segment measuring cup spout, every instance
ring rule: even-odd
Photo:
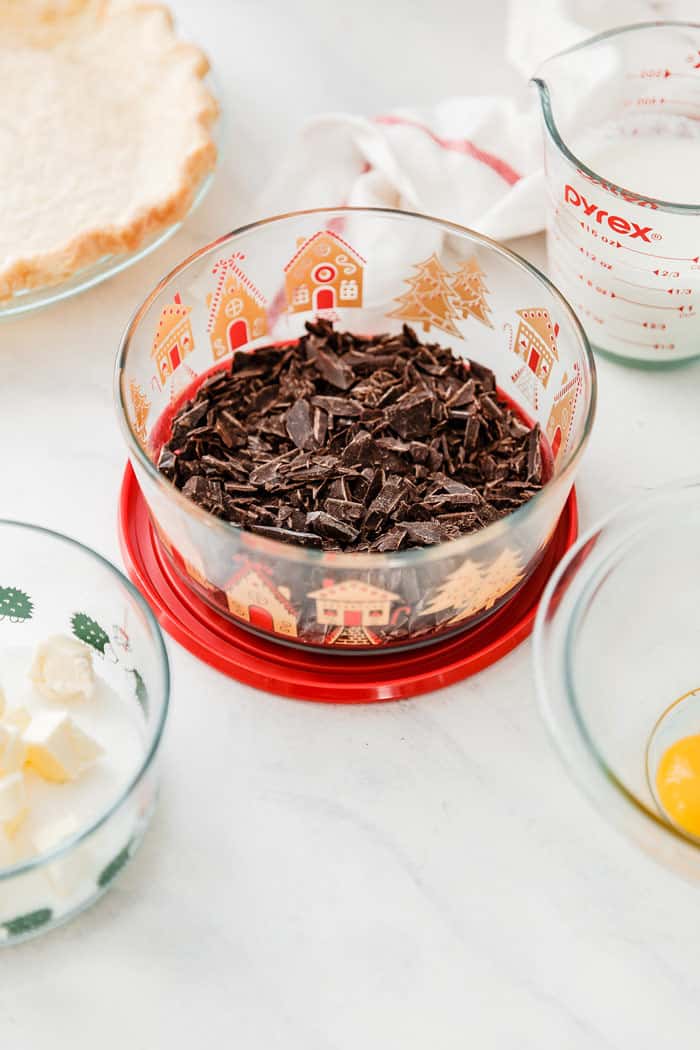
[[[541,75],[536,75],[530,79],[530,84],[537,89],[540,106],[540,111],[545,125],[549,125],[552,119],[551,96],[550,87],[546,79]]]

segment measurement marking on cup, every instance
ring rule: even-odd
[[[675,343],[655,343],[651,344],[643,341],[626,339],[610,331],[610,337],[615,339],[619,342],[625,343],[629,345],[634,345],[657,350],[671,350],[675,349]]]
[[[611,320],[614,319],[627,323],[636,325],[648,329],[665,331],[668,327],[665,322],[658,322],[640,321],[620,315],[611,314],[610,316]]]
[[[667,290],[663,288],[651,286],[647,284],[641,284],[637,282],[630,281],[615,274],[612,274],[613,279],[631,286],[634,287],[644,289],[650,291],[663,292]]]
[[[683,312],[687,310],[692,312],[692,307],[688,307],[682,306],[678,307],[672,306],[667,306],[629,299],[614,292],[603,289],[601,290],[602,294],[608,295],[612,298],[616,298],[634,305],[640,306],[646,309],[667,310],[678,312]]]
[[[683,73],[674,71],[667,69],[649,69],[643,70],[636,73],[629,73],[625,74],[627,79],[652,79],[685,78],[690,79],[700,83],[700,79],[694,74]]]
[[[624,100],[623,105],[627,107],[635,106],[639,107],[654,106],[661,106],[669,104],[676,105],[681,105],[700,106],[700,100],[681,99],[647,96]]]
[[[617,265],[613,262],[609,262],[582,245],[562,227],[560,233],[554,226],[551,232],[554,239],[563,245],[567,245],[587,258],[597,263],[606,270],[614,270]],[[661,277],[682,278],[685,274],[678,270],[672,270],[660,268],[651,270],[648,266],[625,262],[623,268],[638,270],[644,273]],[[663,258],[675,261],[684,261],[692,263],[688,270],[699,269],[700,256],[696,257],[669,257],[643,252],[637,252],[652,262]],[[618,242],[608,241],[603,238],[606,247],[628,247]]]
[[[700,256],[690,257],[679,257],[667,256],[656,253],[649,253],[631,247],[618,241],[607,240],[605,243],[612,247],[623,248],[636,254],[640,254],[650,259],[665,259],[673,261],[679,261],[696,263],[700,262]]]

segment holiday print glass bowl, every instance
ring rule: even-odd
[[[380,652],[392,647],[422,644],[468,628],[500,607],[536,568],[565,503],[593,421],[596,393],[594,364],[583,329],[566,301],[539,271],[498,244],[458,226],[414,214],[382,209],[334,209],[295,213],[246,226],[200,250],[168,275],[138,309],[123,337],[115,372],[118,410],[129,454],[165,555],[198,596],[244,627],[288,644],[319,647],[326,652]],[[304,323],[319,315],[333,319],[338,328],[364,334],[398,331],[404,322],[414,325],[420,337],[443,344],[492,368],[500,388],[546,436],[553,462],[549,482],[529,503],[477,533],[432,547],[389,554],[312,551],[261,538],[209,515],[181,494],[155,467],[174,410],[213,370],[229,368],[233,351],[294,340],[304,333]]]
[[[31,651],[40,642],[53,635],[72,635],[91,647],[96,672],[128,707],[129,718],[136,724],[142,747],[141,761],[112,804],[55,849],[7,867],[0,862],[0,946],[13,944],[66,922],[106,892],[139,845],[154,807],[157,790],[157,760],[168,709],[169,667],[161,631],[142,597],[117,569],[92,550],[65,536],[31,525],[0,520],[0,673],[3,665],[2,656],[18,649]],[[110,741],[103,740],[106,752]]]
[[[650,855],[685,877],[700,881],[700,842],[687,837],[666,818],[655,800],[654,771],[660,753],[678,738],[700,731],[700,652],[699,639],[700,575],[700,479],[651,492],[621,510],[580,538],[560,563],[548,585],[539,608],[534,635],[535,668],[541,709],[555,744],[571,774],[602,813]]]

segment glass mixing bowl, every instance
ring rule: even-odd
[[[199,597],[244,627],[290,644],[323,647],[325,652],[379,652],[389,647],[418,645],[467,628],[496,610],[534,570],[559,519],[592,425],[596,398],[595,366],[583,329],[566,301],[539,271],[502,246],[466,229],[424,216],[384,209],[336,209],[294,213],[246,226],[198,251],[167,276],[138,309],[123,337],[117,361],[116,396],[128,452],[166,556]],[[446,345],[494,370],[500,390],[519,406],[529,422],[539,422],[553,462],[548,483],[529,503],[479,532],[432,547],[389,554],[360,554],[313,551],[261,538],[202,511],[160,474],[155,465],[174,410],[213,371],[230,367],[232,351],[288,342],[305,333],[304,324],[318,315],[334,319],[337,328],[365,334],[399,331],[404,322],[414,325],[420,337]]]
[[[563,559],[549,583],[539,609],[534,634],[535,673],[542,711],[556,746],[570,772],[605,817],[611,820],[651,855],[686,877],[700,880],[700,841],[687,835],[668,818],[656,799],[655,775],[665,749],[684,736],[700,733],[700,614],[700,481],[660,489],[625,507],[581,538]]]
[[[90,790],[99,792],[100,805],[91,806],[92,816],[82,821],[74,788],[81,792],[87,780],[56,786],[48,803],[50,822],[75,818],[76,830],[47,849],[23,860],[10,853],[22,853],[13,841],[9,849],[3,836],[4,851],[0,860],[0,945],[9,945],[62,924],[100,897],[111,885],[138,847],[156,802],[158,774],[157,761],[168,708],[169,666],[161,632],[145,601],[126,578],[100,555],[71,539],[38,527],[11,521],[0,521],[0,680],[7,691],[8,706],[23,706],[23,694],[8,691],[8,671],[15,666],[18,690],[30,688],[24,675],[36,645],[53,635],[74,635],[91,647],[96,675],[112,691],[89,700],[56,703],[57,710],[75,704],[75,719],[91,717],[90,705],[98,705],[103,713],[101,741],[109,758],[110,733],[119,708],[119,724],[127,723],[136,742],[131,752],[138,755],[130,771],[123,767],[124,783],[100,771]],[[22,826],[20,837],[29,832]]]

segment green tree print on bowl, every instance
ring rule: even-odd
[[[105,655],[105,650],[110,641],[109,635],[96,621],[84,613],[75,613],[71,619],[71,625],[74,636],[97,651],[102,655]]]
[[[130,854],[132,843],[131,840],[113,859],[102,871],[97,880],[97,884],[100,889],[104,889],[116,877],[126,864],[130,858]]]
[[[31,619],[34,609],[33,601],[24,591],[13,587],[0,587],[0,620],[7,618],[12,622],[21,622]]]
[[[17,917],[2,924],[7,931],[10,937],[16,937],[29,933],[50,922],[53,918],[53,914],[51,908],[43,908]]]
[[[132,668],[131,671],[134,676],[134,681],[136,697],[145,715],[148,715],[148,692],[143,678],[139,671],[135,668]]]

